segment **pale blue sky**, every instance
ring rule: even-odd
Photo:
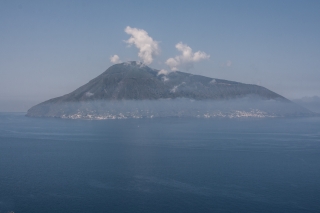
[[[0,111],[24,111],[33,104],[68,93],[91,80],[112,65],[109,59],[113,54],[119,55],[122,60],[139,60],[135,46],[128,48],[125,42],[130,36],[124,32],[126,26],[144,29],[154,40],[159,41],[161,53],[149,67],[160,69],[170,69],[163,63],[169,58],[179,54],[175,47],[179,41],[188,45],[195,51],[201,50],[210,55],[210,59],[195,63],[193,68],[189,72],[206,76],[262,85],[288,98],[296,98],[307,96],[320,95],[320,1],[302,0],[274,1],[270,0],[262,1],[108,1],[86,1],[82,0],[72,1],[36,1],[0,0]],[[226,66],[227,61],[231,61],[231,66]]]

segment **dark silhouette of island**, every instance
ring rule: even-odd
[[[309,116],[314,114],[310,111],[297,105],[280,95],[261,86],[211,78],[178,71],[166,73],[149,67],[139,62],[132,61],[114,65],[110,67],[103,73],[86,84],[72,92],[63,96],[51,99],[35,106],[28,110],[27,116],[34,117],[82,118],[87,119],[128,118],[157,117],[175,116],[182,117],[262,117],[295,116]]]

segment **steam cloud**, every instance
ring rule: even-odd
[[[121,61],[118,55],[114,55],[110,57],[110,61],[115,64],[117,63],[121,63]]]
[[[132,28],[128,25],[125,29],[125,32],[132,36],[126,41],[124,41],[130,45],[134,44],[139,50],[138,56],[142,59],[143,63],[147,65],[151,64],[154,56],[159,54],[160,50],[159,45],[158,47],[158,42],[153,40],[152,37],[150,37],[146,31],[142,29]]]
[[[208,83],[213,84],[217,83],[216,82],[216,81],[217,80],[213,79]]]
[[[166,75],[170,73],[167,71],[167,70],[161,69],[158,73],[157,75],[163,75],[161,74]]]
[[[200,51],[193,53],[192,49],[187,45],[182,43],[183,42],[179,42],[175,47],[180,51],[182,52],[182,55],[176,56],[173,58],[169,58],[165,63],[169,66],[172,71],[174,71],[178,70],[178,67],[183,66],[187,68],[188,69],[192,67],[193,67],[194,62],[197,62],[201,60],[207,59],[211,56],[204,52]]]

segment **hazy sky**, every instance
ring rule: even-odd
[[[24,111],[33,104],[71,92],[103,72],[111,65],[110,57],[117,54],[121,61],[134,60],[141,60],[138,55],[139,51],[133,41],[130,48],[128,40],[133,35],[124,30],[128,27],[145,30],[157,46],[150,68],[170,70],[167,60],[181,54],[176,45],[181,42],[191,48],[193,52],[202,51],[205,55],[194,63],[194,67],[182,66],[178,67],[179,70],[211,77],[237,81],[245,83],[258,84],[289,98],[296,98],[307,96],[320,95],[320,0],[296,0],[237,1],[189,1],[185,0],[181,1],[111,1],[57,0],[53,1],[17,0],[0,0],[0,111]]]

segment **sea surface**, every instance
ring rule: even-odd
[[[320,212],[320,118],[221,119],[186,119],[177,118],[108,120],[98,121],[28,118],[22,113],[0,113],[0,212],[31,213],[54,213],[75,212],[80,213],[99,212],[160,212],[164,213],[191,212],[289,212]]]

